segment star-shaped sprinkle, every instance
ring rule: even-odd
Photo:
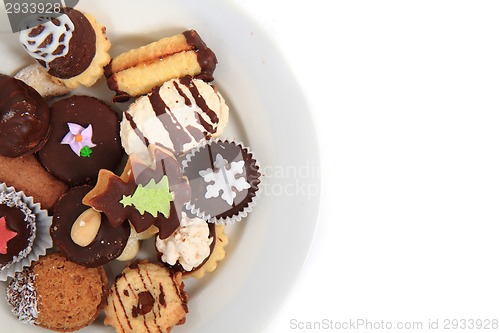
[[[0,254],[7,254],[8,245],[7,247],[7,245],[9,241],[15,237],[16,237],[17,233],[17,232],[8,229],[7,223],[5,217],[1,217],[0,220]]]

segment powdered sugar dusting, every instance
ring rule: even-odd
[[[6,292],[6,299],[12,308],[12,312],[21,322],[32,325],[36,324],[38,316],[37,301],[38,299],[35,281],[35,275],[28,269],[24,269],[23,271],[16,273],[15,277],[11,281],[8,286]]]

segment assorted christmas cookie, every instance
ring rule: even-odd
[[[249,213],[254,205],[260,182],[261,173],[257,162],[248,148],[234,142],[218,140],[212,140],[189,152],[183,161],[183,172],[189,180],[192,192],[191,201],[186,206],[195,215],[210,222],[221,223],[228,223],[239,221]]]
[[[36,61],[18,72],[15,78],[0,74],[0,281],[9,281],[5,297],[19,321],[51,330],[65,332],[75,331],[93,323],[103,309],[105,313],[104,325],[112,326],[118,333],[164,333],[186,321],[188,299],[181,279],[189,277],[201,278],[216,269],[225,257],[228,238],[225,232],[225,224],[239,221],[253,210],[259,190],[261,171],[251,150],[240,143],[218,139],[228,125],[229,107],[212,81],[218,58],[193,29],[120,54],[111,61],[108,52],[111,45],[106,36],[106,30],[93,16],[71,8],[62,8],[62,12],[52,16],[32,16],[21,23],[19,39],[23,49]],[[81,85],[92,86],[102,75],[106,76],[108,87],[116,93],[113,102],[136,98],[122,114],[96,97],[75,95],[51,101],[49,106],[46,100],[66,95]],[[128,263],[123,271],[115,277],[110,289],[105,269],[114,260]],[[142,257],[148,252],[139,250],[143,240],[151,256],[146,260],[129,263],[137,256]],[[45,254],[54,245],[50,255]]]
[[[24,82],[28,85],[35,89],[43,98],[48,99],[68,94],[72,91],[67,87],[58,79],[48,74],[40,64],[34,63],[24,68],[15,75],[14,77]]]
[[[40,209],[40,205],[34,203],[32,198],[25,196],[23,192],[16,192],[13,187],[7,187],[3,182],[0,186],[0,281],[4,281],[18,272],[45,253],[52,245],[48,231],[52,219],[47,215],[47,211]]]
[[[144,159],[148,159],[148,145],[155,144],[170,149],[176,153],[181,154],[195,147],[207,138],[220,136],[228,121],[228,108],[224,99],[215,87],[201,80],[190,77],[171,80],[165,83],[161,87],[153,89],[151,93],[138,99],[125,113],[121,125],[121,136],[123,145],[127,154],[137,154]]]
[[[28,155],[23,157],[13,158],[4,157],[0,156],[0,182],[8,183],[19,191],[23,191],[28,196],[32,196],[35,202],[39,202],[42,208],[50,211],[59,197],[67,191],[68,187],[65,183],[50,174],[40,163],[34,155]]]
[[[53,254],[42,258],[31,266],[16,274],[7,287],[6,298],[12,308],[12,312],[21,322],[60,332],[70,332],[78,330],[92,323],[105,306],[108,293],[108,279],[103,268],[87,268],[69,261],[62,254]]]
[[[228,242],[228,237],[224,233],[224,226],[212,223],[208,223],[201,219],[183,212],[179,228],[169,237],[165,239],[156,238],[156,248],[158,252],[160,260],[168,267],[175,271],[180,271],[185,275],[189,275],[200,278],[207,272],[211,272],[215,270],[218,261],[224,259],[225,255],[225,247]]]
[[[124,53],[112,59],[105,71],[109,88],[117,93],[114,101],[126,101],[132,96],[138,96],[149,93],[154,87],[159,86],[169,80],[186,76],[195,76],[208,81],[212,81],[217,61],[215,54],[207,46],[195,30],[190,30],[174,36],[164,38],[158,41]]]
[[[116,279],[112,285],[105,310],[106,316],[104,323],[113,327],[119,333],[158,333],[169,332],[174,326],[184,324],[188,310],[187,305],[188,298],[184,291],[184,286],[181,273],[173,273],[160,265],[146,261],[142,261],[128,266]]]
[[[135,155],[130,156],[127,166],[121,176],[117,176],[113,172],[106,170],[100,170],[96,187],[84,197],[83,203],[105,213],[113,226],[118,226],[129,221],[138,233],[145,231],[154,225],[159,229],[159,236],[163,239],[171,235],[179,225],[179,216],[185,203],[190,200],[190,187],[182,173],[177,159],[167,150],[154,146],[150,146],[152,164],[146,163]]]
[[[87,267],[96,267],[101,266],[120,256],[124,250],[131,232],[129,223],[125,223],[115,227],[110,224],[105,214],[96,211],[92,208],[81,203],[83,198],[93,187],[86,185],[85,186],[75,187],[61,197],[55,206],[54,211],[53,222],[50,231],[54,244],[67,258],[74,262]]]
[[[99,170],[104,169],[114,170],[120,164],[123,154],[119,134],[118,114],[105,103],[95,98],[86,96],[73,96],[54,103],[51,108],[51,120],[52,132],[47,142],[38,154],[40,160],[50,173],[72,186],[92,183],[96,180]]]
[[[38,92],[20,80],[14,78],[6,75],[0,74],[0,156],[11,157],[17,157],[34,153],[41,148],[47,139],[50,128],[50,111],[47,102],[42,98]]]
[[[69,89],[77,88],[80,84],[91,86],[103,75],[104,67],[111,61],[108,52],[111,45],[106,36],[106,30],[91,14],[84,14],[74,9],[66,8],[56,17],[30,17],[28,21],[23,22],[18,38],[29,55],[40,63],[50,75],[60,79]]]

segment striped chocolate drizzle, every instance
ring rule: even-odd
[[[145,283],[143,275],[142,276],[141,271],[139,265],[138,265],[134,268],[136,269],[139,276],[146,291],[148,289],[146,283]],[[148,332],[150,332],[149,328],[146,321],[146,316],[143,316],[143,319],[144,325]],[[156,323],[156,315],[153,311],[154,319],[155,325]]]
[[[187,77],[180,78],[179,81],[182,84],[187,87],[195,100],[196,103],[204,113],[208,115],[212,123],[217,124],[219,120],[217,114],[212,110],[208,106],[205,100],[201,95],[199,91],[193,81],[193,77],[185,76]],[[211,131],[209,130],[210,133],[215,133],[215,130],[212,129]],[[205,125],[201,124],[207,129]]]
[[[186,94],[185,94],[176,81],[173,81],[173,83],[176,89],[180,96],[184,98],[185,103],[187,106],[191,106],[192,105],[191,101]]]
[[[158,119],[159,118],[165,129],[168,133],[174,147],[174,150],[178,152],[182,152],[184,144],[191,142],[191,138],[183,129],[175,116],[168,107],[164,101],[161,97],[159,92],[160,88],[156,87],[149,96],[149,100]]]
[[[131,127],[143,143],[147,146],[151,145],[150,144],[149,141],[144,135],[141,130],[137,127],[137,125],[133,119],[133,118],[128,112],[124,112],[125,117],[128,122],[129,122]]]
[[[128,280],[125,274],[122,276],[126,283],[128,289],[124,289],[122,292],[126,297],[130,297],[130,294],[137,300],[138,304],[133,306],[130,312],[133,318],[138,318],[140,314],[143,318],[143,325],[147,332],[151,333],[150,328],[146,319],[146,314],[151,312],[153,315],[153,322],[156,327],[158,332],[162,332],[162,328],[158,325],[157,318],[161,317],[160,306],[165,307],[167,306],[165,296],[163,284],[158,282],[160,294],[158,296],[158,300],[154,304],[151,310],[146,310],[147,313],[140,313],[144,310],[140,307],[141,299],[146,294],[152,295],[146,290],[150,290],[154,283],[148,272],[144,270],[145,276],[138,265],[132,265],[128,267],[135,270],[140,278],[145,291],[136,294],[132,286]],[[124,314],[125,319],[130,330],[134,330],[118,289],[117,280],[115,280],[114,287],[117,297]],[[116,320],[120,326],[121,331],[125,331],[117,312],[115,301],[113,299],[113,306],[116,317]],[[158,312],[154,311],[157,307]],[[150,288],[147,287],[149,283]]]
[[[132,330],[133,329],[131,325],[130,321],[120,295],[119,292],[117,284],[117,280],[115,280],[114,285],[117,297],[122,309],[129,328]],[[123,331],[123,328],[116,312],[116,307],[114,302],[113,301],[113,306],[115,310],[115,313],[117,322],[119,322],[122,329]]]
[[[184,128],[170,108],[165,102],[160,94],[161,87],[155,87],[148,96],[152,109],[168,134],[173,146],[174,152],[181,153],[184,151],[184,145],[189,143],[194,139],[197,143],[205,138],[208,139],[213,134],[217,132],[217,127],[219,120],[216,112],[208,107],[206,100],[201,95],[194,82],[192,77],[189,76],[173,81],[173,84],[178,93],[184,100],[186,106],[194,105],[190,98],[183,90],[179,83],[187,88],[193,97],[196,104],[201,111],[201,113],[195,112],[195,118],[198,124],[205,130],[203,131],[192,125],[188,125]],[[137,126],[132,115],[128,111],[124,112],[125,119],[129,122],[130,126],[146,147],[149,147],[150,142],[143,132]],[[210,122],[203,117],[202,112],[210,119]]]
[[[205,100],[201,96],[193,81],[192,77],[187,76],[178,80],[181,84],[188,88],[193,97],[198,105],[202,111],[208,115],[212,122],[212,123],[217,124],[219,120],[216,113],[208,107]],[[216,128],[212,125],[207,122],[204,118],[197,114],[197,119],[200,124],[204,127],[206,131],[212,134],[216,132]],[[177,82],[173,81],[175,87],[180,96],[184,99],[186,105],[191,107],[192,103],[190,99],[184,92]],[[192,132],[191,135],[196,138],[200,136],[200,132],[196,134],[196,137]],[[206,136],[204,134],[202,138]]]

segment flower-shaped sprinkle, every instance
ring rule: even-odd
[[[69,131],[63,139],[62,138],[61,144],[68,144],[75,154],[79,156],[85,157],[89,157],[91,152],[90,148],[97,146],[91,141],[93,132],[91,123],[85,128],[80,125],[73,123],[67,123]],[[84,150],[85,154],[81,154],[82,150]]]

